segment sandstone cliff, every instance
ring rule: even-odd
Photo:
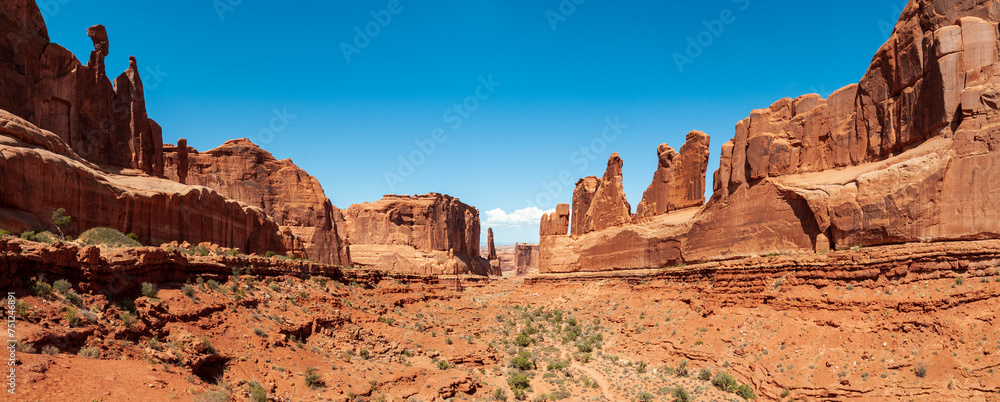
[[[538,244],[519,244],[521,243],[515,245],[515,250],[514,261],[517,275],[525,275],[538,272],[539,248]]]
[[[263,209],[278,225],[286,242],[284,249],[292,251],[298,256],[336,265],[352,265],[342,245],[334,217],[341,213],[327,198],[318,180],[304,171],[287,159],[279,161],[269,153],[246,139],[230,140],[213,150],[199,152],[186,146],[166,146],[165,151],[166,176],[181,182],[181,171],[185,172],[183,182],[214,189],[229,198]],[[187,159],[182,164],[182,156]]]
[[[878,51],[860,83],[838,90],[825,100],[816,94],[781,100],[736,124],[735,138],[723,145],[712,198],[701,209],[676,211],[595,232],[573,230],[573,237],[546,234],[541,240],[541,269],[544,273],[658,267],[776,252],[802,252],[900,243],[995,238],[1000,232],[1000,200],[988,183],[1000,175],[998,114],[1000,75],[998,25],[1000,10],[992,1],[914,0],[905,8],[891,38]],[[595,195],[587,186],[579,186],[574,196],[573,223],[587,223],[590,211],[577,207],[578,198],[586,206]],[[650,204],[644,201],[637,216],[645,216]]]
[[[480,256],[480,230],[479,211],[450,196],[434,193],[417,196],[386,195],[381,201],[353,205],[343,212],[342,221],[337,223],[350,245],[350,252],[354,263],[358,265],[390,269],[394,272],[433,274],[456,274],[501,275],[492,270],[488,261]]]

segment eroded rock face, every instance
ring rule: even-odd
[[[565,235],[568,233],[570,222],[570,208],[569,204],[558,204],[555,212],[546,214],[545,213],[541,219],[540,230],[540,236],[559,235]]]
[[[538,268],[539,252],[539,246],[536,244],[522,244],[519,243],[515,245],[514,264],[515,262],[516,275],[526,275],[532,272],[537,272]]]
[[[705,184],[708,161],[710,155],[709,150],[710,138],[707,134],[697,131],[692,131],[688,135],[680,154],[667,144],[661,144],[657,149],[659,164],[652,181],[636,211],[635,219],[642,219],[686,208],[701,206],[705,201]]]
[[[417,196],[386,195],[381,201],[353,205],[343,212],[343,233],[350,238],[350,252],[354,263],[363,266],[374,266],[400,272],[435,274],[469,273],[482,275],[493,274],[489,262],[479,256],[480,242],[480,230],[479,211],[450,196],[433,193]]]
[[[998,33],[1000,9],[993,1],[914,0],[905,8],[891,38],[878,50],[861,82],[838,90],[827,99],[814,95],[783,99],[737,123],[734,138],[723,146],[712,199],[685,224],[661,225],[637,218],[637,223],[578,237],[542,236],[541,272],[566,272],[609,269],[654,268],[674,262],[654,253],[657,241],[672,240],[679,261],[690,263],[777,252],[805,252],[900,243],[996,238],[1000,232],[1000,201],[990,183],[1000,176],[1000,40]],[[636,215],[645,217],[653,203],[644,201]],[[676,166],[676,157],[664,148],[667,164]],[[668,212],[656,219],[681,219],[679,213]],[[574,214],[581,212],[574,197]],[[586,217],[572,216],[574,223]]]
[[[282,249],[291,251],[300,257],[310,258],[325,263],[339,265],[350,265],[336,226],[335,215],[339,213],[326,196],[318,180],[301,169],[290,160],[278,160],[266,151],[244,138],[230,141],[214,149],[204,152],[190,151],[182,139],[176,148],[166,147],[167,177],[184,183],[211,188],[232,199],[260,208],[273,218],[285,236],[287,244]]]
[[[0,227],[13,231],[50,229],[49,218],[54,210],[64,207],[73,218],[68,233],[76,234],[92,227],[112,227],[124,233],[135,233],[144,244],[159,244],[177,240],[196,243],[207,242],[240,249],[248,253],[272,251],[283,251],[277,225],[263,210],[234,201],[209,188],[186,186],[169,180],[151,177],[127,176],[108,173],[76,154],[57,135],[37,128],[22,119],[0,110],[0,185]]]
[[[491,261],[498,259],[497,253],[494,242],[494,237],[492,228],[488,228],[488,254],[487,259]]]
[[[622,169],[623,163],[618,154],[614,152],[609,159],[606,171],[603,178],[588,177],[579,181],[574,192],[573,207],[573,219],[572,234],[580,235],[631,222],[631,207],[624,194],[622,179]]]

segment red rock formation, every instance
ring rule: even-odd
[[[700,206],[705,203],[705,180],[709,156],[709,146],[710,138],[707,134],[697,131],[692,131],[688,136],[679,156],[668,144],[661,144],[657,150],[659,165],[652,182],[644,194],[643,198],[636,211],[636,219],[646,218],[681,209]]]
[[[241,249],[248,252],[282,251],[282,244],[276,223],[261,210],[231,200],[208,188],[185,186],[165,179],[120,175],[108,173],[77,155],[55,134],[37,128],[22,119],[0,111],[0,181],[0,227],[11,231],[42,230],[49,227],[49,218],[54,210],[64,207],[73,218],[69,233],[75,234],[92,227],[104,226],[114,228],[126,233],[136,233],[144,244],[160,244],[175,240],[184,240],[195,243],[208,242]]]
[[[339,213],[326,196],[318,180],[311,176],[287,159],[279,161],[269,153],[246,139],[231,140],[219,147],[205,152],[191,151],[186,145],[186,141],[181,139],[177,148],[167,147],[166,158],[166,176],[187,184],[209,187],[230,198],[263,209],[278,224],[286,239],[284,250],[292,251],[301,257],[310,258],[325,263],[339,265],[351,265],[345,250],[342,246],[334,216]],[[187,164],[186,176],[182,175]]]
[[[533,272],[537,273],[538,269],[539,253],[539,246],[536,244],[521,244],[519,243],[515,245],[515,256],[514,261],[517,275],[527,275]]]
[[[350,252],[354,262],[359,265],[386,268],[396,272],[439,274],[449,274],[453,271],[483,275],[494,274],[488,262],[479,256],[480,228],[479,211],[453,197],[435,193],[416,196],[388,195],[378,202],[353,205],[343,213],[343,224],[337,222],[351,242]],[[449,257],[449,251],[453,251],[453,257]]]
[[[602,179],[591,177],[585,178],[578,182],[574,192],[573,207],[574,220],[572,231],[573,235],[580,235],[631,222],[631,207],[625,197],[622,182],[622,167],[623,163],[618,154],[614,152],[609,159],[606,171]]]
[[[568,233],[570,221],[570,208],[569,204],[558,204],[555,212],[546,214],[541,217],[540,232],[540,236],[559,235],[565,235]]]
[[[781,100],[737,123],[735,137],[723,146],[712,199],[696,214],[668,213],[653,220],[574,237],[542,236],[541,271],[556,272],[662,267],[682,262],[699,262],[781,251],[803,252],[900,243],[995,238],[1000,231],[1000,200],[987,184],[1000,175],[1000,37],[997,30],[1000,12],[991,1],[914,0],[906,7],[892,37],[879,50],[860,83],[838,90],[825,100],[816,95]],[[573,221],[586,220],[575,200]]]
[[[488,228],[488,252],[487,259],[489,262],[491,270],[491,274],[502,275],[502,269],[501,262],[497,254],[496,248],[494,242],[494,237],[492,228]]]

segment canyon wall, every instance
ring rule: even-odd
[[[351,205],[342,215],[337,223],[349,245],[352,261],[359,266],[387,268],[395,272],[430,274],[461,274],[498,275],[487,260],[480,256],[480,225],[478,209],[463,203],[458,199],[447,195],[432,193],[416,196],[387,195],[377,202]]]
[[[541,272],[570,272],[663,267],[777,252],[807,252],[889,244],[994,238],[1000,235],[1000,201],[989,183],[1000,176],[998,113],[1000,94],[1000,39],[997,34],[1000,8],[994,1],[914,0],[905,8],[892,36],[877,52],[860,83],[835,91],[827,100],[815,95],[780,100],[766,109],[757,110],[736,125],[734,138],[724,144],[711,199],[699,208],[675,211],[660,206],[668,187],[660,182],[670,174],[676,155],[662,145],[658,150],[661,162],[649,190],[631,222],[620,217],[621,207],[611,207],[612,223],[596,229],[587,222],[608,220],[588,208],[603,181],[595,178],[583,179],[574,194],[571,236],[559,232],[548,216],[542,219]]]
[[[514,256],[514,263],[516,271],[516,274],[520,276],[538,272],[539,250],[539,246],[536,244],[521,244],[519,243],[515,245]]]
[[[214,149],[204,152],[198,152],[184,143],[184,152],[179,152],[180,146],[165,146],[164,157],[167,177],[180,182],[183,170],[185,183],[214,189],[227,197],[262,209],[276,222],[287,244],[282,247],[298,257],[313,259],[323,263],[347,266],[351,265],[346,249],[342,245],[334,217],[341,213],[326,196],[318,180],[301,169],[290,160],[278,160],[266,151],[244,138],[229,141]]]

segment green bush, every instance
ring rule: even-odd
[[[438,369],[443,370],[447,370],[453,367],[452,366],[447,360],[438,360],[437,365]]]
[[[159,290],[156,285],[148,282],[143,282],[141,285],[141,293],[146,297],[153,299],[157,297]]]
[[[45,232],[37,233],[33,231],[29,231],[27,232],[23,232],[20,236],[21,239],[29,241],[45,243],[49,244],[53,243],[57,240],[55,235],[49,232]]]
[[[72,221],[72,218],[66,214],[66,210],[63,208],[59,208],[52,213],[51,219],[53,224],[59,231],[61,236],[64,236],[64,230],[68,228]]]
[[[712,385],[721,390],[725,392],[735,392],[738,385],[736,380],[729,374],[725,372],[721,372],[712,379]]]
[[[534,369],[535,365],[532,360],[529,352],[525,351],[521,351],[518,355],[511,360],[511,367],[513,367],[523,371],[528,371]]]
[[[323,386],[323,381],[322,383],[321,376],[317,373],[317,369],[314,367],[310,367],[306,369],[304,377],[307,387],[308,385],[311,389],[315,389]]]
[[[96,227],[83,232],[79,237],[77,241],[84,245],[93,245],[120,248],[129,248],[142,247],[142,244],[137,241],[132,239],[118,231],[114,229],[103,227]]]
[[[711,380],[712,376],[712,373],[710,369],[704,368],[699,373],[698,377],[700,380],[707,381]]]
[[[526,390],[530,387],[530,383],[528,378],[526,374],[522,373],[517,373],[508,378],[508,384],[514,394],[515,399],[522,400],[526,399]]]
[[[195,288],[193,286],[189,285],[184,285],[182,288],[182,293],[189,297],[193,298],[195,292]]]
[[[673,390],[674,402],[688,402],[692,400],[687,390],[681,386],[679,386]]]
[[[268,397],[267,393],[263,387],[258,382],[254,381],[247,384],[247,388],[249,397],[249,401],[254,402],[268,402]]]
[[[686,377],[689,375],[688,368],[688,361],[686,360],[682,360],[680,364],[678,366],[675,372],[676,375],[680,377]]]
[[[268,251],[265,253],[265,257],[267,258],[271,258],[277,255],[278,254],[272,251]]]
[[[137,235],[133,232],[130,233],[126,235],[126,237],[137,242],[138,242],[138,235]]]
[[[0,238],[1,238],[5,236],[10,235],[10,232],[6,230],[0,229]]]
[[[66,295],[72,286],[68,280],[61,279],[54,282],[52,287],[61,294]]]
[[[655,400],[656,399],[654,395],[648,392],[642,392],[636,396],[636,401],[639,402],[651,402]]]
[[[521,347],[527,347],[535,341],[535,339],[529,337],[523,333],[521,333],[515,338],[514,343],[515,345]]]
[[[917,364],[914,370],[915,375],[920,378],[925,378],[927,373],[927,367],[925,363],[922,362]]]
[[[492,397],[493,402],[494,401],[500,401],[505,402],[508,400],[507,396],[505,392],[502,388],[498,388],[494,390]]]
[[[745,400],[756,399],[756,396],[751,388],[748,385],[744,384],[737,387],[736,394],[741,397]]]

